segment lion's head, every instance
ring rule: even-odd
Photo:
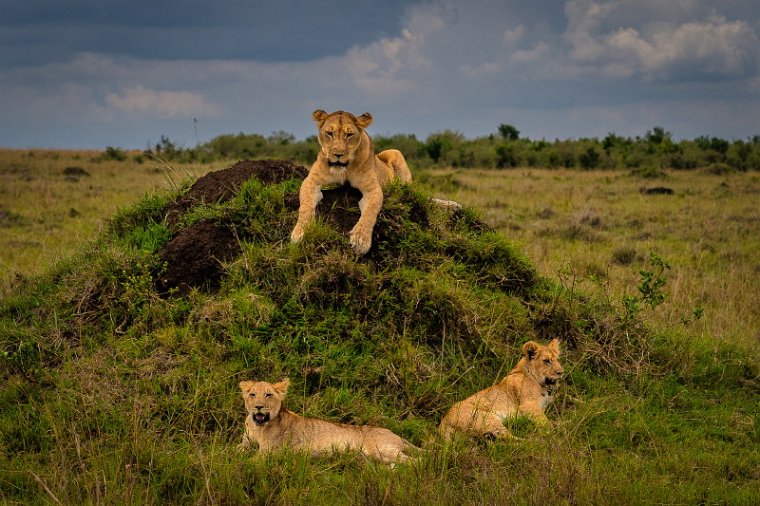
[[[530,374],[542,387],[550,387],[556,384],[559,379],[563,376],[564,371],[559,361],[560,352],[558,339],[553,339],[548,345],[544,346],[532,341],[525,343],[522,348],[523,356],[525,360],[525,367],[526,373]]]
[[[370,144],[369,138],[363,130],[373,122],[371,114],[365,113],[358,117],[344,111],[336,111],[329,114],[320,109],[313,112],[313,119],[317,122],[319,130],[318,140],[323,154],[331,168],[347,168],[361,146]]]
[[[249,381],[243,381],[239,384],[245,404],[246,410],[249,414],[256,425],[261,426],[265,425],[272,419],[276,418],[279,414],[282,407],[282,402],[289,385],[289,379],[284,379],[283,381],[273,384],[261,381],[257,382]]]

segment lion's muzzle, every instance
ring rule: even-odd
[[[269,413],[256,412],[258,413],[253,413],[252,412],[251,417],[255,424],[260,426],[264,425],[270,420],[270,416]]]

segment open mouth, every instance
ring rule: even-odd
[[[258,425],[263,425],[267,423],[270,419],[270,417],[269,413],[263,413],[259,412],[259,413],[252,414],[252,418],[254,422]]]
[[[347,168],[349,164],[348,162],[332,161],[328,161],[328,165],[329,167],[342,168]]]
[[[558,380],[551,378],[546,377],[544,382],[546,386],[552,386],[556,384]]]

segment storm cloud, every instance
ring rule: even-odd
[[[743,138],[760,133],[756,118],[760,116],[760,15],[753,0],[727,0],[718,4],[704,0],[659,1],[655,0],[550,0],[539,4],[499,0],[390,1],[386,2],[323,0],[311,2],[242,0],[151,2],[13,0],[4,7],[0,23],[0,109],[5,120],[0,128],[0,145],[14,147],[142,147],[164,135],[185,145],[194,145],[196,130],[203,141],[223,133],[289,131],[300,137],[312,134],[311,111],[317,108],[372,112],[377,120],[371,129],[378,133],[413,133],[423,138],[435,131],[455,129],[470,137],[494,132],[500,123],[514,124],[526,137],[551,139],[602,136],[613,131],[621,135],[640,135],[654,126],[662,126],[678,137],[712,136]]]

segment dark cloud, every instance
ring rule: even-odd
[[[413,133],[423,138],[435,131],[452,128],[470,136],[492,133],[501,122],[513,124],[530,138],[605,136],[610,130],[622,135],[641,135],[657,124],[680,137],[710,135],[740,139],[757,133],[760,88],[759,61],[760,13],[754,0],[694,0],[671,2],[656,0],[547,0],[539,3],[514,0],[351,0],[285,0],[155,1],[6,0],[0,13],[0,110],[15,121],[0,125],[0,142],[8,146],[82,147],[142,147],[164,134],[184,145],[194,144],[196,125],[201,142],[222,133],[289,131],[300,137],[313,134],[310,112],[317,108],[373,112],[373,133]]]
[[[403,12],[409,0],[387,0],[380,2],[365,0],[317,0],[305,2],[294,0],[217,0],[213,1],[183,0],[166,1],[144,0],[117,1],[109,0],[23,0],[9,2],[0,16],[0,65],[52,61],[68,58],[79,52],[96,52],[154,59],[251,59],[261,61],[305,61],[344,53],[353,45],[367,44],[381,37],[394,35],[399,31]]]

